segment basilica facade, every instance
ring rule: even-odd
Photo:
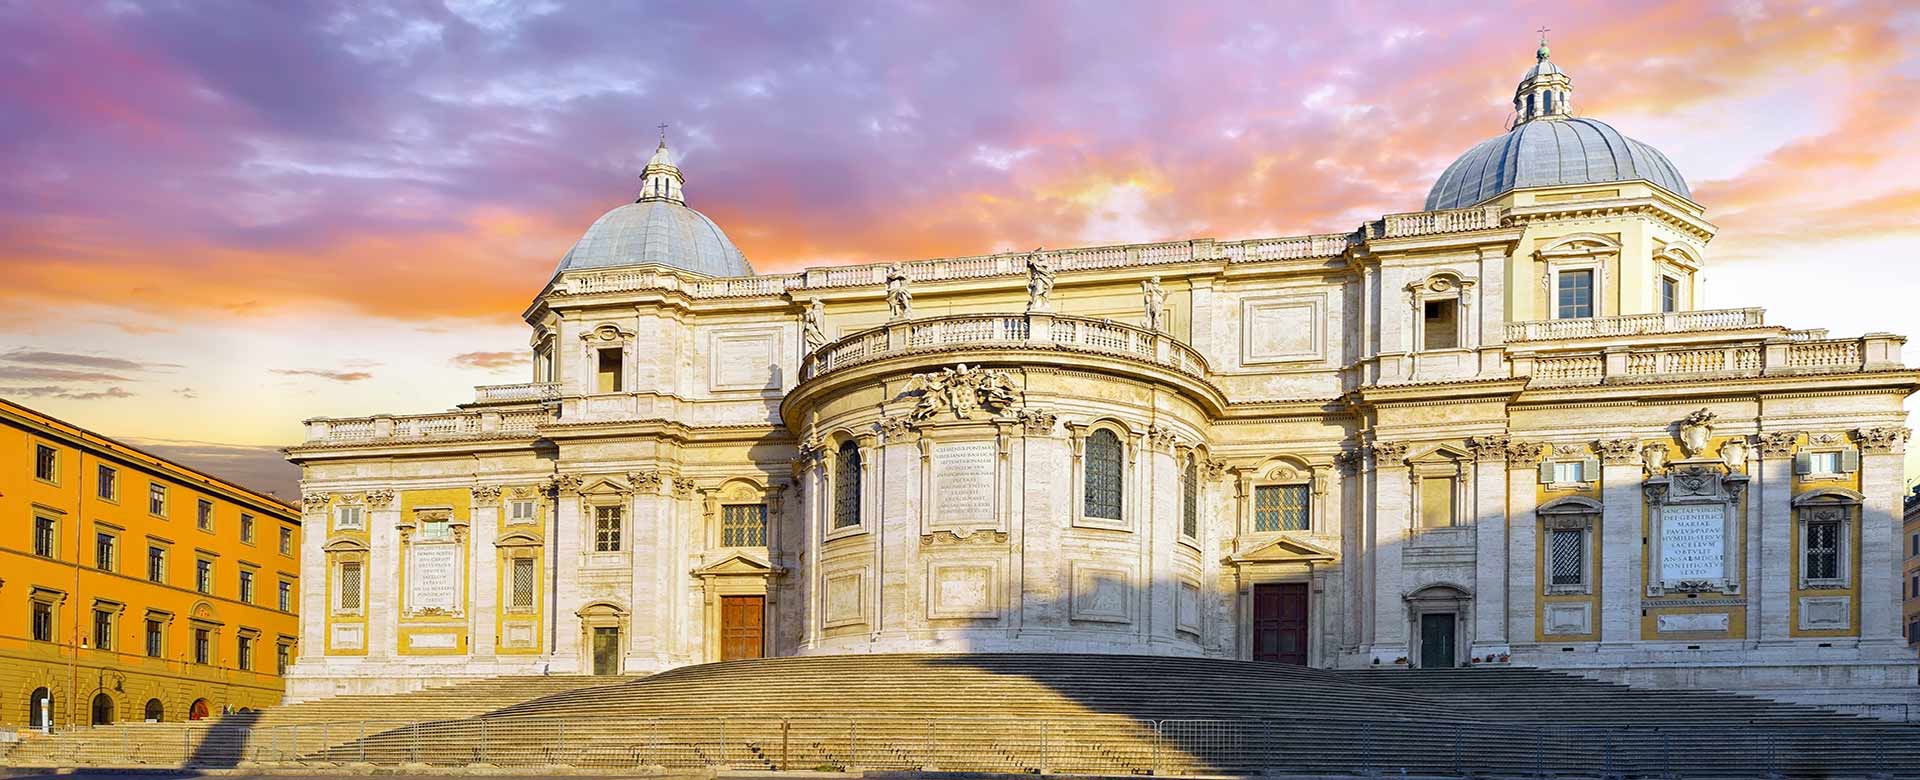
[[[1515,92],[1512,129],[1465,152],[1435,183],[1423,208],[1325,235],[1099,246],[757,274],[714,222],[687,206],[686,181],[664,142],[644,170],[641,196],[594,221],[526,311],[534,373],[525,384],[479,387],[474,401],[449,412],[312,419],[289,457],[304,468],[301,639],[290,696],[396,690],[496,674],[615,674],[758,656],[908,652],[1088,652],[1211,656],[1329,667],[1543,666],[1650,685],[1707,686],[1848,702],[1914,682],[1915,656],[1901,638],[1903,401],[1920,383],[1892,334],[1841,337],[1768,323],[1759,309],[1698,306],[1714,228],[1675,166],[1658,151],[1572,109],[1572,83],[1543,46]]]

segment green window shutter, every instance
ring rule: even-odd
[[[1582,460],[1581,473],[1582,481],[1589,482],[1598,481],[1601,475],[1601,462],[1595,458],[1587,458]]]
[[[1538,481],[1542,484],[1552,483],[1554,475],[1554,463],[1551,461],[1543,461],[1539,466],[1539,472]]]
[[[1806,452],[1799,452],[1794,455],[1794,474],[1810,474],[1812,469],[1811,458],[1811,454]]]
[[[1841,471],[1851,473],[1859,470],[1859,451],[1856,449],[1848,449],[1841,452]]]

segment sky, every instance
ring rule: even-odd
[[[598,214],[632,199],[663,122],[687,178],[688,202],[722,225],[758,270],[1120,242],[1341,232],[1386,213],[1419,211],[1430,183],[1457,154],[1505,129],[1513,89],[1548,26],[1554,61],[1574,76],[1574,109],[1666,152],[1721,231],[1709,248],[1705,307],[1766,306],[1770,322],[1843,334],[1920,332],[1909,269],[1920,240],[1920,6],[1911,3],[1631,2],[813,2],[189,2],[0,0],[0,395],[290,497],[295,476],[275,451],[302,438],[302,418],[441,410],[471,398],[471,385],[526,381],[529,329],[517,318],[570,245]]]

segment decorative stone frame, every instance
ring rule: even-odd
[[[876,488],[879,450],[877,437],[871,433],[856,433],[842,429],[831,434],[823,442],[818,464],[818,475],[822,498],[819,534],[824,542],[871,533],[878,513],[879,492]],[[855,445],[859,460],[860,475],[857,522],[849,526],[835,527],[838,498],[839,450],[849,440]],[[903,427],[899,434],[888,433],[888,443],[894,443],[895,437],[904,438],[908,431]]]
[[[581,521],[576,532],[579,536],[585,567],[604,569],[629,567],[633,546],[634,510],[632,498],[634,493],[632,485],[619,483],[607,478],[598,478],[581,487],[578,493]],[[612,551],[597,550],[597,510],[602,507],[618,507],[621,511],[620,549]]]
[[[327,517],[328,527],[334,532],[366,532],[369,526],[369,516],[371,509],[364,500],[357,497],[348,497],[342,496],[327,509]],[[358,509],[359,520],[357,524],[350,525],[341,523],[341,510],[349,507]]]
[[[1434,352],[1452,350],[1471,350],[1478,346],[1477,329],[1469,327],[1477,280],[1468,278],[1453,270],[1438,270],[1404,287],[1412,311],[1409,352]],[[1429,348],[1425,344],[1425,306],[1428,302],[1455,301],[1456,338],[1454,346]]]
[[[702,506],[705,546],[710,549],[770,549],[779,547],[776,537],[782,505],[783,488],[777,485],[769,486],[749,477],[734,477],[723,480],[718,486],[696,489],[702,498]],[[724,545],[723,506],[757,504],[765,507],[764,545],[737,548]]]
[[[1643,482],[1648,526],[1646,596],[1658,596],[1670,593],[1716,592],[1732,595],[1741,592],[1744,565],[1741,544],[1742,494],[1748,483],[1746,474],[1730,471],[1722,461],[1710,458],[1680,461],[1669,466],[1666,473],[1657,475]],[[1719,507],[1721,512],[1721,575],[1704,579],[1666,579],[1663,564],[1665,524],[1674,507]]]
[[[1293,534],[1311,534],[1319,532],[1326,520],[1323,512],[1329,465],[1314,465],[1302,457],[1291,455],[1279,455],[1271,458],[1260,468],[1240,472],[1240,489],[1238,499],[1240,521],[1237,535],[1282,533]],[[1284,487],[1305,485],[1308,489],[1308,527],[1303,530],[1258,530],[1256,520],[1257,492],[1260,487]]]
[[[1859,471],[1861,450],[1843,435],[1830,433],[1811,434],[1806,444],[1793,454],[1793,471],[1795,481],[1806,482],[1842,480]],[[1813,456],[1817,454],[1836,454],[1840,464],[1837,471],[1814,471]]]
[[[326,543],[322,549],[326,559],[327,579],[328,615],[332,616],[360,618],[366,616],[371,574],[369,565],[370,547],[362,540],[350,538],[336,538]],[[357,563],[361,566],[360,606],[356,608],[344,608],[341,603],[343,595],[343,566],[347,563]]]
[[[1828,488],[1808,492],[1794,497],[1792,503],[1794,515],[1796,588],[1800,590],[1842,590],[1851,588],[1853,583],[1852,570],[1856,552],[1854,548],[1854,531],[1859,521],[1864,495],[1855,491],[1838,488]],[[1839,525],[1836,555],[1836,577],[1817,579],[1809,577],[1806,565],[1809,526],[1815,521],[1837,521]]]
[[[759,548],[724,548],[730,551],[717,561],[691,572],[699,583],[702,615],[703,656],[706,662],[721,662],[723,653],[723,599],[727,596],[761,596],[761,637],[760,658],[775,655],[776,637],[777,589],[771,586],[772,581],[785,575],[786,569],[774,565],[761,555]]]
[[[1694,310],[1694,276],[1703,267],[1696,250],[1683,244],[1667,244],[1653,255],[1653,272],[1651,289],[1655,297],[1653,302],[1655,311],[1660,311],[1660,280],[1665,277],[1675,280],[1677,288],[1676,313]]]
[[[1611,285],[1609,263],[1621,257],[1622,245],[1612,238],[1592,233],[1576,233],[1554,238],[1548,246],[1533,253],[1536,263],[1546,266],[1539,269],[1542,290],[1545,300],[1547,321],[1560,319],[1558,303],[1559,276],[1564,271],[1589,270],[1593,272],[1592,305],[1591,319],[1606,316],[1605,304]]]
[[[1139,462],[1140,438],[1143,434],[1134,432],[1125,422],[1111,418],[1100,418],[1087,422],[1066,422],[1071,444],[1072,525],[1077,528],[1129,531],[1135,530],[1138,502],[1135,496],[1140,480],[1136,470]],[[1121,517],[1117,520],[1087,516],[1085,512],[1086,486],[1086,471],[1085,456],[1087,441],[1095,431],[1107,430],[1119,439],[1121,450],[1120,479]]]
[[[540,536],[525,530],[515,530],[495,539],[496,557],[496,582],[501,583],[496,594],[501,613],[508,615],[533,615],[540,613],[540,606],[545,595],[544,583],[546,578],[541,570],[544,556],[544,541]],[[519,606],[514,603],[513,567],[518,560],[532,560],[534,564],[534,576],[535,592],[533,602],[528,606]]]
[[[628,649],[632,643],[630,624],[630,611],[624,606],[611,600],[599,599],[584,604],[576,613],[579,625],[579,668],[583,674],[592,675],[594,671],[593,660],[593,635],[596,628],[617,628],[619,643],[614,657],[616,667],[613,671],[614,676],[623,673]]]
[[[539,327],[529,341],[529,347],[532,353],[532,383],[552,383],[559,381],[559,370],[557,356],[557,336],[550,328]]]
[[[1540,580],[1543,593],[1547,595],[1590,595],[1597,577],[1596,532],[1603,514],[1603,505],[1591,499],[1578,496],[1569,496],[1547,502],[1535,510],[1541,525],[1539,551],[1542,566]],[[1553,567],[1552,532],[1562,530],[1579,531],[1583,535],[1581,583],[1569,585],[1552,584]]]
[[[980,530],[1004,535],[1009,530],[1011,473],[1010,446],[1015,436],[1015,423],[1011,421],[987,421],[957,420],[945,423],[921,423],[916,438],[920,495],[919,533],[923,538],[943,531],[963,539]],[[947,517],[939,482],[940,450],[955,445],[984,446],[992,450],[988,491],[991,506],[987,517]]]
[[[1600,459],[1588,444],[1561,442],[1550,444],[1538,466],[1538,483],[1553,491],[1570,490],[1590,490],[1599,480],[1602,464]],[[1557,464],[1581,462],[1581,480],[1576,482],[1558,481]]]
[[[469,534],[469,521],[456,515],[451,506],[422,506],[413,508],[410,516],[403,516],[395,525],[398,532],[400,573],[397,596],[404,617],[460,617],[466,613],[466,605],[470,597],[471,583],[468,574],[470,555],[468,548]],[[455,562],[451,570],[455,585],[454,609],[450,611],[435,607],[421,607],[412,603],[414,569],[413,554],[418,547],[451,546],[455,551]],[[418,534],[422,526],[432,522],[447,522],[449,536],[445,539],[428,539]]]
[[[1437,540],[1472,531],[1472,525],[1469,521],[1473,514],[1469,498],[1475,460],[1472,454],[1446,445],[1430,447],[1420,455],[1406,458],[1409,482],[1408,521],[1409,539],[1431,537]],[[1454,521],[1452,525],[1440,527],[1426,527],[1422,523],[1424,497],[1421,487],[1422,480],[1431,477],[1450,477],[1454,481],[1451,496],[1451,515]]]
[[[1413,589],[1403,594],[1403,601],[1407,604],[1408,638],[1407,654],[1409,665],[1414,668],[1424,668],[1420,655],[1422,643],[1420,638],[1422,617],[1427,614],[1452,614],[1455,618],[1454,643],[1455,666],[1463,666],[1471,647],[1473,593],[1470,588],[1449,582],[1434,582]]]
[[[581,391],[582,395],[610,395],[631,393],[637,385],[637,362],[635,358],[635,344],[637,333],[616,323],[604,322],[580,334],[583,384]],[[606,348],[617,348],[621,350],[620,386],[622,390],[601,392],[596,385],[598,374],[598,351]]]
[[[1203,445],[1189,446],[1176,446],[1173,451],[1176,483],[1181,491],[1175,513],[1176,541],[1196,551],[1203,551],[1209,520],[1209,485],[1211,481],[1208,477],[1209,454]],[[1186,531],[1186,497],[1188,468],[1192,469],[1192,488],[1194,493],[1195,533],[1189,535]]]

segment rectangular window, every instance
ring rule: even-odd
[[[722,545],[730,547],[757,547],[766,546],[766,508],[764,504],[723,505]]]
[[[293,555],[293,529],[283,526],[279,528],[279,553],[282,555]]]
[[[37,556],[51,558],[55,557],[57,551],[56,542],[56,521],[50,518],[36,516],[35,521],[34,549]]]
[[[596,391],[602,393],[623,392],[623,350],[619,348],[604,348],[597,351]]]
[[[164,656],[164,625],[162,621],[150,618],[145,621],[145,649],[147,657],[160,658]]]
[[[96,568],[106,571],[115,571],[117,538],[113,534],[101,532],[96,534]]]
[[[1839,578],[1840,536],[1842,525],[1838,520],[1815,520],[1806,524],[1805,577],[1810,580],[1834,580]]]
[[[97,497],[104,500],[113,501],[118,499],[117,470],[105,465],[101,465],[97,467],[96,486],[96,493]]]
[[[209,532],[213,527],[213,503],[207,500],[202,499],[197,502],[196,520],[198,529]]]
[[[196,590],[203,594],[213,594],[213,561],[206,559],[197,559],[196,564]]]
[[[532,524],[537,521],[536,504],[532,501],[513,501],[510,505],[509,524]]]
[[[35,444],[35,477],[40,480],[48,482],[57,482],[57,450],[50,446],[42,444]]]
[[[1584,463],[1580,461],[1561,461],[1553,463],[1553,484],[1567,484],[1582,483],[1587,481],[1584,468]]]
[[[1661,311],[1666,314],[1680,311],[1679,290],[1679,281],[1673,278],[1663,276],[1660,281]]]
[[[149,546],[147,558],[147,576],[150,582],[161,583],[166,582],[166,549],[158,546]]]
[[[194,644],[194,662],[203,665],[212,664],[212,645],[210,629],[196,628],[193,630]]]
[[[356,612],[361,608],[362,600],[362,564],[358,562],[343,562],[340,567],[340,609],[344,611]]]
[[[1254,531],[1301,531],[1310,530],[1309,485],[1274,485],[1270,486],[1255,486]]]
[[[595,552],[616,552],[621,550],[621,539],[623,527],[623,518],[622,507],[614,506],[595,507]]]
[[[1556,586],[1576,586],[1584,584],[1586,567],[1585,560],[1585,531],[1581,529],[1553,529],[1550,537],[1551,567],[1550,584]]]
[[[1910,535],[1910,556],[1920,556],[1920,533]]]
[[[529,611],[534,608],[536,596],[536,584],[535,560],[530,558],[518,558],[512,560],[512,596],[510,606],[517,611]]]
[[[105,651],[112,649],[113,637],[113,614],[110,610],[96,609],[93,613],[93,638],[94,648]]]
[[[242,569],[239,573],[238,585],[239,591],[239,600],[245,603],[254,603],[254,572]]]
[[[247,543],[252,543],[255,538],[255,518],[249,514],[242,513],[239,517],[239,532],[241,541]]]
[[[1457,525],[1454,510],[1455,477],[1425,477],[1420,480],[1420,509],[1421,527],[1426,528],[1447,528]]]
[[[278,584],[278,610],[285,612],[291,612],[293,601],[292,593],[293,589],[291,582],[282,580]]]
[[[149,487],[149,513],[154,516],[165,517],[167,513],[167,487],[159,483],[151,483]]]
[[[1424,348],[1429,350],[1454,348],[1459,346],[1458,301],[1450,300],[1427,301],[1424,305],[1423,334]]]
[[[363,508],[359,506],[338,506],[335,511],[335,529],[364,529],[363,518]]]
[[[275,661],[276,669],[276,674],[284,676],[289,665],[290,653],[290,647],[285,644],[276,644],[276,657]]]
[[[1593,270],[1569,270],[1558,273],[1557,318],[1565,319],[1574,318],[1585,318],[1594,316],[1593,297]]]
[[[43,601],[32,601],[31,606],[31,623],[32,639],[39,641],[53,641],[54,632],[53,621],[53,605]]]
[[[253,654],[254,640],[250,637],[243,635],[237,637],[237,667],[242,670],[251,670],[253,666]]]
[[[1810,453],[1809,461],[1812,474],[1841,474],[1841,453],[1837,451]]]

